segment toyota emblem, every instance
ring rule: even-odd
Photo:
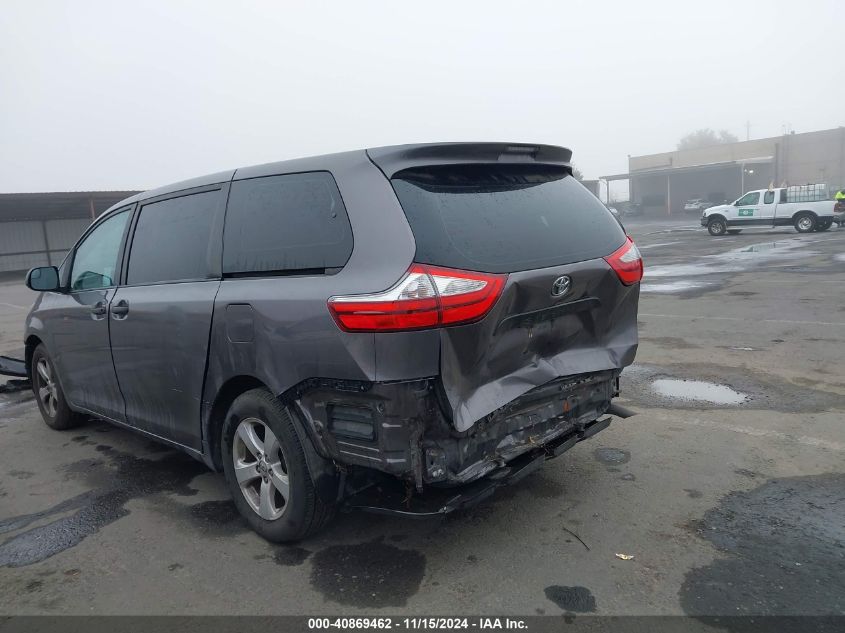
[[[571,278],[567,274],[556,279],[552,285],[551,294],[554,297],[561,297],[568,293],[571,287]]]

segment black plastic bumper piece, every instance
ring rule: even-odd
[[[20,378],[28,378],[25,362],[24,360],[16,359],[5,356],[0,356],[0,375],[5,375]]]
[[[498,488],[515,484],[541,467],[546,461],[562,454],[579,442],[589,438],[610,425],[610,418],[603,418],[585,426],[582,430],[566,435],[515,459],[481,479],[456,487],[441,487],[429,486],[422,494],[412,494],[401,486],[401,481],[393,479],[372,486],[346,499],[343,507],[344,511],[360,510],[378,514],[400,516],[419,519],[441,516],[475,506],[493,495]]]

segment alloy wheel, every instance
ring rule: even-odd
[[[235,476],[242,494],[253,511],[265,520],[272,521],[281,517],[287,508],[290,496],[290,483],[284,451],[276,436],[267,424],[256,418],[246,418],[238,424],[232,443],[232,455]]]
[[[46,358],[40,358],[37,363],[36,367],[37,379],[37,391],[39,399],[45,411],[51,418],[55,418],[58,408],[58,393],[57,386],[52,376],[52,370],[50,365]]]

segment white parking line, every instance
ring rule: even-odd
[[[654,235],[675,232],[687,232],[696,231],[703,227],[697,227],[693,225],[688,226],[684,226],[667,229],[660,230],[647,233],[644,235]]]
[[[845,326],[845,322],[826,322],[820,321],[798,320],[762,319],[752,319],[737,317],[713,316],[689,315],[658,314],[652,313],[639,313],[639,316],[648,317],[679,319],[693,319],[713,320],[743,322],[784,324],[810,325],[833,326]]]
[[[642,245],[643,246],[638,245],[639,250],[643,250],[647,249],[660,247],[672,245],[682,243],[681,241],[674,241],[672,242],[658,243],[654,244]]]
[[[23,310],[27,310],[28,308],[24,306],[20,306],[15,304],[0,302],[0,306],[4,306],[18,309]]]

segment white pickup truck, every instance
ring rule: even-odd
[[[826,185],[802,185],[782,188],[756,190],[748,192],[731,204],[714,206],[705,210],[701,217],[701,225],[707,228],[710,235],[717,236],[727,233],[735,234],[746,228],[769,228],[775,226],[794,226],[797,231],[803,233],[828,230],[834,222],[841,224],[845,213],[835,211],[835,200],[829,199]]]

